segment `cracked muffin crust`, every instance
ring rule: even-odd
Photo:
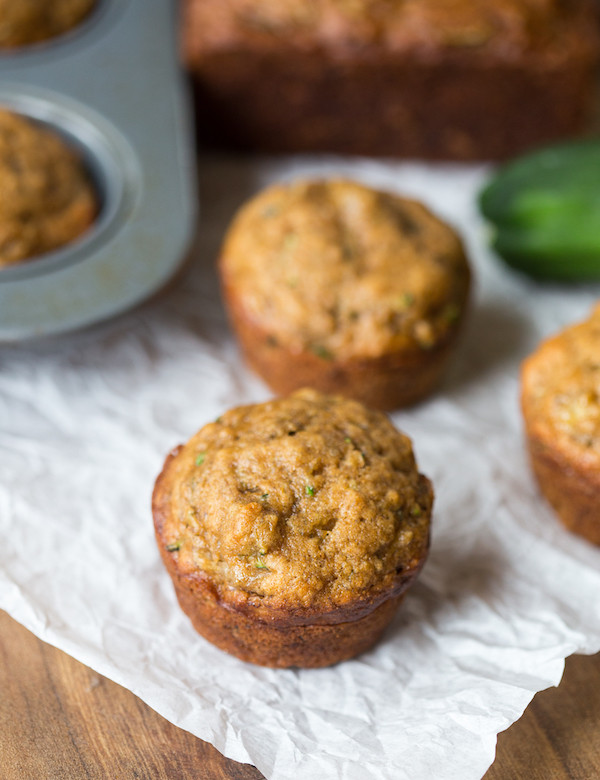
[[[596,544],[600,543],[600,306],[598,304],[589,319],[566,329],[543,343],[522,365],[522,403],[528,447],[534,473],[542,491],[563,522],[569,529]]]
[[[233,409],[206,426],[169,456],[154,488],[153,509],[158,544],[181,605],[199,632],[218,646],[248,661],[269,666],[324,666],[352,656],[372,645],[392,618],[398,602],[421,569],[427,555],[433,493],[430,483],[417,469],[410,440],[396,430],[384,414],[368,410],[359,403],[303,389],[284,399]]]
[[[3,195],[0,205],[0,268],[20,262],[57,248],[75,239],[90,227],[98,211],[96,195],[78,154],[67,146],[57,134],[22,116],[0,108],[0,190]]]
[[[366,187],[349,180],[298,181],[269,187],[239,211],[225,239],[220,256],[220,271],[231,320],[249,364],[281,395],[306,385],[327,392],[338,392],[378,408],[389,409],[413,403],[428,394],[438,382],[453,349],[468,298],[471,273],[458,235],[418,202]]]
[[[61,35],[80,24],[96,5],[96,0],[0,0],[0,48],[11,48],[39,42]]]

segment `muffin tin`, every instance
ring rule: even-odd
[[[94,226],[80,239],[61,249],[0,270],[0,340],[13,341],[64,332],[108,318],[143,300],[164,285],[180,265],[192,236],[196,208],[195,167],[191,121],[183,78],[178,64],[176,34],[176,4],[168,0],[98,0],[98,8],[77,28],[53,40],[0,53],[0,105],[51,127],[80,151],[98,190],[102,209]]]

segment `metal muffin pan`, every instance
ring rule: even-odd
[[[170,0],[99,0],[99,6],[78,28],[50,42],[12,50],[0,54],[0,105],[51,127],[79,151],[99,194],[100,212],[94,226],[79,239],[57,250],[0,270],[0,341],[13,341],[64,332],[108,318],[136,304],[162,287],[180,266],[192,236],[196,212],[195,161],[189,107],[177,55],[175,4]]]

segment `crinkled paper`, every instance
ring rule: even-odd
[[[525,456],[518,402],[520,362],[542,338],[587,315],[600,290],[598,286],[567,287],[537,284],[505,268],[486,247],[486,230],[477,212],[475,196],[487,172],[483,167],[431,166],[329,158],[246,159],[206,158],[200,166],[202,216],[192,262],[182,278],[158,298],[126,316],[90,330],[59,339],[3,348],[0,354],[0,605],[35,634],[133,691],[168,720],[210,742],[230,758],[255,764],[270,780],[370,780],[476,780],[493,761],[497,733],[519,718],[535,692],[559,682],[566,655],[600,651],[600,551],[566,532],[537,493]],[[436,499],[430,560],[381,644],[359,658],[325,670],[275,671],[247,665],[217,650],[196,634],[178,606],[155,545],[150,510],[151,489],[167,452],[228,407],[269,398],[269,390],[243,366],[225,320],[214,262],[226,225],[241,202],[266,183],[298,175],[340,174],[419,198],[461,230],[476,273],[472,310],[458,354],[438,395],[417,407],[393,415],[394,422],[412,437],[420,467],[435,483]]]

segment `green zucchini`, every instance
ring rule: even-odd
[[[571,281],[600,279],[600,139],[590,139],[547,148],[521,157],[501,168],[478,196],[481,211],[494,227],[492,246],[509,265],[525,273],[540,279]]]

